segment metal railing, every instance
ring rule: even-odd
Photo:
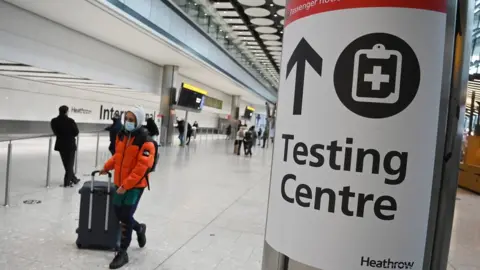
[[[35,139],[48,138],[48,148],[46,169],[45,188],[50,188],[52,171],[51,167],[52,163],[52,155],[54,139],[55,135],[51,134],[44,135],[28,136],[3,139],[0,139],[0,143],[7,143],[7,153],[6,166],[4,198],[3,206],[10,206],[10,198],[12,171],[12,157],[14,142]],[[100,131],[84,132],[78,135],[76,140],[77,146],[77,151],[75,152],[74,167],[74,173],[78,174],[80,143],[80,135],[90,134],[91,135],[96,134],[95,161],[95,167],[98,167],[100,160],[99,161],[100,145],[100,139],[102,134],[107,134],[107,132],[103,130]],[[225,132],[217,128],[201,128],[197,134],[199,141],[222,139],[226,138]]]
[[[211,139],[219,139],[226,138],[226,136],[225,131],[223,131],[218,128],[203,128],[198,131],[197,132],[197,137],[198,135],[200,140],[201,140],[205,137],[206,140]]]
[[[0,140],[0,143],[4,143],[7,142],[7,155],[6,166],[4,200],[3,206],[9,206],[10,202],[10,194],[12,165],[12,161],[13,143],[16,141],[28,140],[33,139],[49,138],[47,159],[46,174],[45,187],[48,188],[50,187],[51,175],[52,151],[53,147],[53,140],[55,136],[52,133],[47,135],[27,136]],[[103,133],[108,133],[104,130],[101,131],[83,132],[77,136],[76,139],[77,146],[77,150],[75,154],[74,165],[74,173],[77,174],[78,170],[78,154],[80,151],[80,135],[83,134],[96,134],[95,166],[97,168],[99,161],[98,159],[99,155],[100,135]]]

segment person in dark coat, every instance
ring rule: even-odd
[[[199,125],[197,121],[195,121],[193,125],[194,129],[193,130],[193,134],[195,140],[196,138],[196,137],[199,127]]]
[[[185,121],[177,118],[177,127],[179,134],[180,146],[184,146],[185,138]]]
[[[232,131],[232,127],[230,124],[226,129],[226,138],[227,140],[230,139]]]
[[[109,135],[110,141],[109,150],[113,156],[115,152],[115,147],[117,134],[121,131],[123,124],[122,126],[121,120],[119,115],[116,115],[112,118],[113,124],[106,128],[107,131],[109,131]]]
[[[80,181],[75,175],[74,171],[75,153],[77,151],[76,138],[78,136],[79,132],[77,125],[73,119],[68,117],[68,112],[69,108],[64,105],[59,108],[59,116],[51,120],[51,128],[56,138],[55,146],[54,150],[59,152],[62,160],[63,165],[65,169],[64,182],[64,187],[70,187],[76,184]]]
[[[258,146],[262,145],[261,144],[261,142],[260,138],[262,138],[262,130],[260,127],[259,130],[257,134],[257,138],[259,139],[258,142],[259,140]]]
[[[146,121],[146,125],[144,127],[147,129],[148,133],[149,136],[154,137],[159,135],[159,130],[153,118],[148,118]]]
[[[243,141],[244,143],[244,150],[245,156],[252,156],[252,147],[254,139],[255,127],[253,126],[245,132]]]
[[[189,123],[188,122],[187,129],[187,138],[186,145],[189,145],[191,138],[191,137],[193,133],[193,129],[191,124]]]

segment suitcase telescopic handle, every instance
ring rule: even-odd
[[[95,176],[96,174],[100,174],[101,170],[96,170],[92,172],[91,175],[91,176]],[[113,177],[112,176],[111,172],[107,172],[109,178]]]
[[[94,187],[94,178],[96,174],[100,174],[101,170],[96,170],[91,173],[92,178],[90,184],[90,190],[89,207],[88,228],[90,232],[92,228],[93,201]],[[108,176],[107,194],[106,201],[106,208],[105,213],[106,211],[105,220],[105,225],[104,229],[106,233],[108,230],[109,219],[110,197],[110,190],[112,178],[112,174],[109,172],[107,172]]]

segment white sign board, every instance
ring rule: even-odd
[[[365,0],[293,0],[287,5],[277,120],[266,235],[266,240],[274,249],[299,262],[324,270],[387,269],[422,269],[427,232],[440,101],[446,21],[446,1],[422,0],[387,1]]]
[[[69,116],[79,123],[101,123],[110,124],[112,117],[116,114],[121,114],[131,109],[135,104],[143,107],[147,117],[157,117],[157,110],[148,102],[133,101],[131,105],[121,104],[116,102],[115,96],[110,96],[110,101],[94,100],[90,100],[95,98],[86,99],[75,95],[75,92],[66,92],[63,97],[60,92],[58,95],[4,89],[0,89],[0,119],[10,120],[33,121],[49,121],[54,117],[58,116],[58,108],[63,105],[69,106]]]

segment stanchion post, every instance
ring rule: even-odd
[[[95,169],[98,165],[98,160],[99,148],[100,136],[100,132],[98,132],[97,135],[96,149],[95,160]]]
[[[50,137],[49,140],[48,152],[47,165],[46,185],[46,188],[48,188],[50,187],[51,169],[51,161],[52,151],[53,137]]]
[[[75,153],[75,162],[74,173],[77,174],[78,170],[78,153],[80,148],[79,147],[80,136],[77,136],[77,149]]]
[[[5,191],[4,206],[9,206],[10,186],[11,167],[12,151],[12,141],[9,141],[8,147],[7,158],[6,170],[5,187]]]

